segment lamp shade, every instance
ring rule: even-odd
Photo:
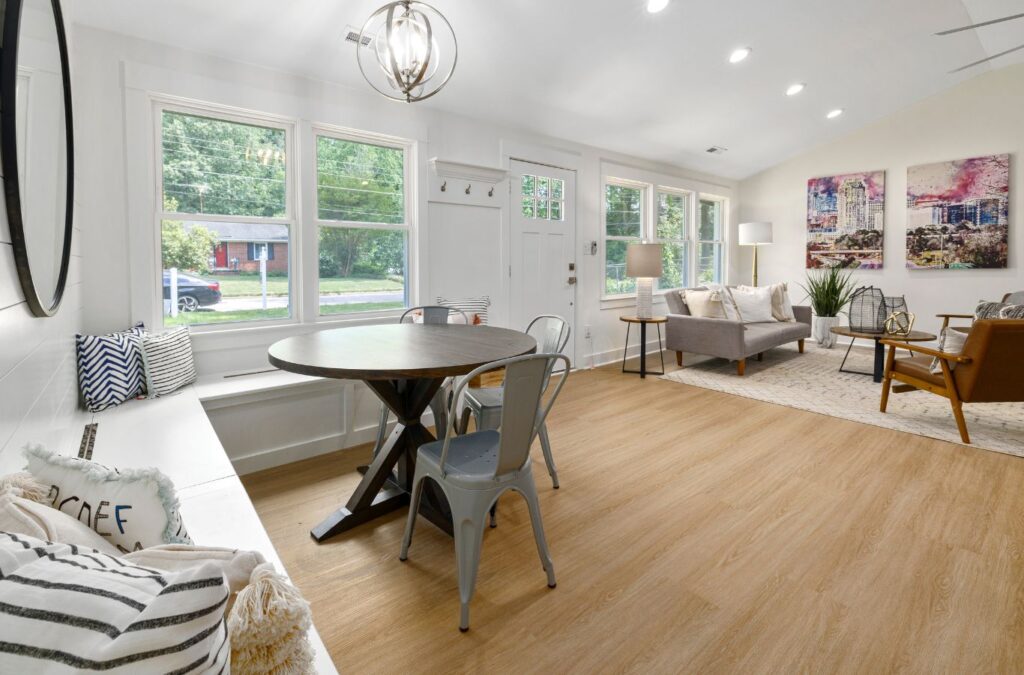
[[[662,276],[662,244],[630,244],[627,249],[626,260],[626,276],[637,278],[656,278]]]
[[[771,222],[748,222],[739,224],[738,241],[739,245],[769,244],[773,242],[773,230]]]

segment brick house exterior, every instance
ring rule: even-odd
[[[184,224],[186,228],[201,226],[213,233],[217,239],[211,252],[210,269],[214,272],[231,272],[258,273],[260,268],[259,259],[266,252],[268,273],[287,273],[289,266],[289,234],[287,226],[275,224],[261,224],[210,222],[193,222]]]

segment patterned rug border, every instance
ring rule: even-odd
[[[990,415],[979,415],[979,408],[968,403],[964,407],[972,442],[966,445],[960,440],[951,411],[947,413],[948,429],[940,425],[930,426],[931,420],[926,415],[921,419],[909,417],[893,406],[900,406],[900,397],[925,396],[924,391],[891,395],[888,413],[881,413],[877,407],[881,393],[881,384],[875,384],[867,375],[838,373],[838,367],[846,346],[827,350],[809,344],[806,353],[800,355],[795,346],[785,346],[765,352],[764,361],[748,360],[746,374],[742,378],[736,374],[736,364],[719,359],[706,358],[664,375],[660,379],[803,411],[942,441],[969,448],[974,448],[1024,458],[1024,406],[1019,406],[1019,414],[1013,417],[1013,422],[1019,423],[1020,433],[1016,433],[1017,423],[1011,428],[1004,420],[999,422],[1008,433],[1005,439],[992,436],[984,426],[986,422],[991,422]],[[811,390],[783,382],[764,382],[762,378],[785,374],[792,365],[815,367],[827,361],[831,367],[819,370],[818,377],[832,374],[832,379],[820,382],[840,385],[846,382],[862,396],[868,391],[863,382],[874,387],[874,410],[849,408],[836,412],[825,399],[807,400]],[[874,350],[857,346],[851,352],[847,368],[870,371]],[[934,408],[934,400],[920,399],[911,403]],[[941,397],[926,394],[942,404],[949,410],[949,403]],[[985,406],[1010,406],[1014,404],[977,404]],[[696,356],[686,353],[687,361]],[[797,400],[793,400],[792,393],[798,393]]]

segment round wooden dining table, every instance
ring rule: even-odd
[[[280,369],[301,374],[331,378],[362,380],[398,419],[395,429],[367,468],[359,484],[345,505],[337,509],[311,530],[311,536],[318,542],[409,504],[418,447],[437,439],[421,422],[422,415],[447,377],[465,375],[477,367],[490,362],[531,353],[536,350],[536,341],[525,333],[497,327],[460,325],[388,324],[325,330],[280,340],[269,347],[269,363]],[[451,514],[443,494],[428,480],[419,513],[447,533],[452,534]],[[437,429],[443,429],[443,422],[437,422]]]

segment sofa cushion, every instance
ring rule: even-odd
[[[665,293],[665,299],[669,314],[686,315],[689,313],[683,300],[682,295],[685,291],[674,290],[670,290]]]
[[[745,323],[775,322],[772,309],[772,293],[769,287],[742,287],[732,290],[732,297],[739,313],[741,320]]]
[[[744,336],[746,357],[786,343],[810,337],[810,326],[799,322],[765,322],[747,324]]]
[[[706,290],[700,291],[693,290],[685,292],[685,297],[689,312],[692,316],[700,318],[726,319],[727,317],[724,301],[723,294],[717,291]]]

